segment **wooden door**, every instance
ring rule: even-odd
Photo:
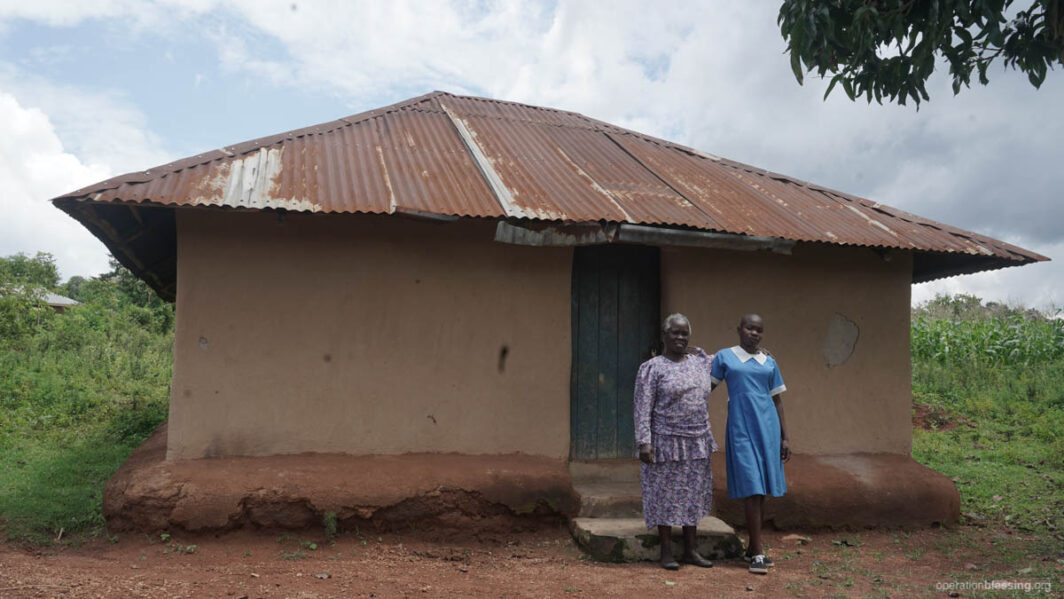
[[[660,307],[660,253],[658,247],[607,245],[575,248],[572,283],[572,362],[571,385],[571,459],[634,458],[637,454],[634,439],[633,396],[634,381],[639,365],[658,350]]]

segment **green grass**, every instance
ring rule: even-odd
[[[5,434],[5,443],[0,446],[0,477],[0,512],[7,523],[7,535],[10,539],[42,543],[76,537],[80,533],[99,534],[103,522],[100,505],[105,482],[129,455],[129,448],[95,437],[71,440],[54,438],[24,438],[14,442]]]
[[[172,308],[144,294],[143,284],[126,273],[79,283],[77,299],[84,303],[58,315],[41,302],[33,280],[4,277],[12,272],[12,263],[25,273],[27,264],[46,273],[54,268],[45,254],[33,259],[0,258],[0,522],[5,540],[32,543],[75,542],[104,533],[101,500],[105,483],[126,458],[166,416],[172,357]],[[69,289],[42,287],[75,296]]]
[[[914,364],[914,395],[916,400],[942,408],[968,421],[950,430],[914,430],[913,455],[915,459],[951,478],[960,490],[963,512],[971,523],[1007,525],[1021,530],[1042,533],[1055,533],[1064,523],[1059,520],[1064,511],[1064,380],[1064,358],[1046,362],[1022,365],[990,364],[980,361],[966,361],[958,365]]]

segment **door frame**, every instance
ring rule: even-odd
[[[573,255],[571,293],[571,319],[572,357],[570,395],[570,461],[636,457],[632,400],[635,378],[639,365],[660,350],[661,276],[660,248],[655,246],[613,244],[575,247]]]

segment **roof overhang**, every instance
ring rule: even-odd
[[[165,301],[174,301],[176,293],[177,253],[177,238],[174,207],[147,204],[82,202],[69,198],[54,200],[56,206],[77,220],[105,245],[118,262],[144,281]]]

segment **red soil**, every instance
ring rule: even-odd
[[[912,532],[809,533],[807,544],[776,531],[766,537],[777,566],[766,576],[751,575],[740,560],[721,562],[708,571],[688,566],[677,572],[665,572],[651,563],[609,564],[590,562],[576,549],[564,528],[549,528],[509,535],[434,533],[430,531],[380,535],[345,532],[331,545],[319,534],[280,535],[242,531],[215,536],[176,535],[166,540],[138,533],[124,533],[113,543],[100,539],[78,548],[23,549],[0,545],[0,597],[302,597],[652,597],[667,593],[679,597],[947,596],[947,591],[935,590],[935,584],[967,580],[1031,580],[1031,575],[1017,574],[1017,564],[1005,562],[991,549],[1003,531],[987,529],[928,529]],[[1059,582],[1064,569],[1055,559],[1063,556],[1031,556],[1031,566],[1053,568]]]

